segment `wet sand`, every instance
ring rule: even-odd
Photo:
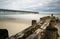
[[[14,20],[0,20],[0,29],[7,29],[9,33],[9,36],[14,35],[19,32],[20,32],[30,26],[32,24],[29,22],[25,22]]]

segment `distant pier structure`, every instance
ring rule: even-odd
[[[0,9],[0,15],[8,15],[19,14],[40,14],[38,12],[28,11],[17,10],[7,9]]]

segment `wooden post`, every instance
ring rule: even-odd
[[[37,22],[36,20],[32,20],[32,26],[38,23]]]
[[[58,34],[58,29],[56,28],[46,28],[45,32],[44,32],[42,37],[41,35],[41,39],[58,39],[59,35]]]
[[[8,30],[6,29],[0,29],[0,39],[5,39],[9,37],[8,32]]]

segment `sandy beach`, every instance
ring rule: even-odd
[[[24,22],[15,20],[0,20],[0,29],[7,29],[9,33],[9,36],[14,35],[19,32],[20,32],[25,29],[31,25],[32,24],[28,22]]]

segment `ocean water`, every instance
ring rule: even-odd
[[[25,29],[29,27],[30,25],[31,27],[31,21],[33,20],[37,20],[37,23],[39,21],[41,17],[48,16],[52,16],[50,14],[46,15],[48,14],[43,15],[45,14],[17,14],[13,15],[0,15],[0,29],[7,29],[9,33],[9,36],[15,35],[16,33],[20,32]],[[60,15],[53,15],[55,16],[60,18]]]

